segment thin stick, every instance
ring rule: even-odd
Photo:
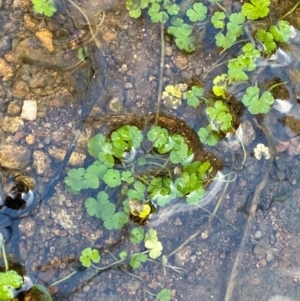
[[[289,15],[295,11],[300,4],[300,0],[289,10],[289,11],[279,18],[279,20],[281,20],[285,18]]]
[[[157,99],[157,104],[156,113],[155,124],[157,124],[158,123],[160,107],[161,103],[161,97],[162,91],[163,77],[164,61],[165,55],[164,53],[165,49],[164,32],[164,28],[162,23],[160,28],[161,42],[161,49],[160,66],[159,83]]]
[[[233,265],[228,284],[226,294],[224,301],[231,301],[234,291],[236,284],[238,274],[240,265],[243,258],[245,248],[248,242],[254,218],[256,213],[260,198],[260,196],[267,182],[269,174],[269,167],[266,172],[262,181],[257,185],[252,201],[251,207],[248,218],[244,233],[239,248],[238,252]],[[269,166],[270,168],[270,163]]]
[[[59,280],[55,282],[50,285],[49,286],[49,287],[54,286],[68,279],[73,276],[73,275],[77,273],[77,271],[75,271],[71,273],[67,276],[62,279]]]
[[[85,13],[75,2],[71,0],[66,0],[68,1],[81,13],[87,22],[88,26],[92,36],[92,39],[95,39],[95,42],[98,48],[100,48],[101,44],[100,43],[98,39],[97,41],[95,34],[93,30],[90,22],[88,17]]]
[[[6,272],[9,268],[8,262],[6,254],[5,246],[4,242],[2,242],[1,247],[3,258],[5,266],[5,270]]]

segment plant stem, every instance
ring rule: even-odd
[[[279,18],[279,20],[281,20],[285,18],[289,15],[295,11],[300,4],[300,0],[289,10],[289,11]]]
[[[244,144],[243,143],[237,132],[235,130],[235,133],[242,147],[243,151],[243,160],[241,166],[239,170],[242,170],[246,161],[247,155]]]
[[[283,85],[287,83],[286,81],[284,82],[277,83],[271,86],[268,90],[270,93],[271,91],[272,90],[277,87],[281,85]]]
[[[1,247],[3,258],[5,266],[5,270],[6,272],[9,268],[8,262],[5,249],[5,245],[4,242],[2,242]]]
[[[166,166],[169,162],[169,160],[165,160],[167,161],[162,165],[158,163],[154,162],[148,162],[149,165],[155,165],[161,167],[161,169],[163,169],[167,171],[170,178],[172,179],[172,177],[171,173],[167,167],[166,169]],[[156,176],[158,175],[160,171],[159,171],[154,175]]]
[[[115,265],[116,265],[125,261],[126,260],[120,260],[116,261],[109,265],[101,268],[98,267],[93,264],[90,265],[96,269],[102,271],[100,270],[105,270],[110,268],[114,266]]]
[[[149,182],[144,179],[140,176],[139,175],[135,177],[145,184],[149,186],[150,185]]]
[[[50,285],[49,286],[49,287],[54,286],[68,279],[73,276],[73,275],[77,273],[77,271],[75,271],[71,273],[67,276],[55,282]]]
[[[161,49],[160,66],[159,83],[157,100],[157,104],[155,121],[154,125],[158,123],[159,115],[161,100],[162,89],[163,81],[163,77],[164,61],[164,57],[165,57],[164,53],[165,49],[164,34],[164,29],[163,24],[160,24],[161,45]]]
[[[223,6],[217,2],[214,3],[222,10],[226,13],[227,13],[227,12],[224,6]]]
[[[92,40],[95,40],[95,42],[98,48],[100,48],[101,45],[98,39],[96,39],[96,35],[91,26],[91,24],[88,17],[85,13],[75,2],[71,0],[66,0],[69,2],[77,9],[79,10],[79,11],[83,16],[87,22],[90,32],[92,36]],[[101,23],[103,22],[102,20]]]

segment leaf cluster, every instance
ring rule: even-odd
[[[146,262],[148,258],[146,254],[140,253],[139,253],[132,255],[129,263],[129,264],[133,269],[137,269],[137,268],[141,267],[142,263]]]
[[[184,22],[181,18],[176,17],[172,17],[170,21],[170,25],[168,28],[168,33],[174,36],[176,45],[180,50],[184,50],[188,53],[194,52],[196,48],[195,43],[195,39],[193,35],[192,34],[193,30],[192,26]]]
[[[51,17],[57,10],[54,0],[32,0],[33,6],[34,11],[37,13],[42,14],[48,17]]]
[[[251,114],[261,114],[259,113],[265,114],[269,112],[270,108],[270,107],[274,102],[274,98],[270,92],[268,91],[264,91],[261,95],[260,90],[257,86],[252,86],[248,87],[242,99],[243,104],[246,106]]]
[[[213,106],[206,108],[206,113],[209,118],[210,118],[212,123],[215,127],[217,131],[221,130],[224,133],[228,131],[232,128],[232,116],[229,111],[228,107],[220,100],[219,100],[215,102]]]
[[[139,244],[144,238],[144,231],[143,229],[139,227],[136,227],[132,229],[130,233],[130,238],[131,242],[135,244]]]
[[[189,8],[186,12],[187,17],[188,17],[191,22],[203,21],[206,18],[207,12],[208,11],[206,6],[205,6],[201,3],[194,3],[192,8]]]
[[[205,90],[201,87],[197,85],[193,85],[190,90],[188,90],[186,94],[187,102],[189,106],[197,107],[200,103],[200,100],[203,95],[204,91]]]
[[[148,140],[152,142],[154,147],[160,154],[164,154],[169,153],[169,158],[170,162],[176,164],[184,162],[189,157],[192,155],[192,151],[189,148],[183,136],[179,134],[174,134],[170,135],[166,129],[159,126],[154,126],[148,131],[147,136]]]
[[[16,271],[12,270],[9,270],[5,272],[0,272],[0,300],[3,301],[8,301],[15,297],[14,290],[20,288],[23,284],[23,277],[19,275]]]
[[[255,70],[256,66],[256,61],[260,56],[261,54],[259,50],[255,48],[254,47],[252,43],[248,43],[244,45],[242,49],[243,53],[241,54],[236,58],[230,59],[227,66],[228,68],[228,73],[229,79],[228,77],[229,84],[235,81],[244,81],[248,80],[248,76],[246,72],[249,72]]]
[[[229,48],[236,42],[237,38],[243,34],[243,23],[245,22],[245,18],[243,14],[241,12],[237,13],[233,13],[229,16],[229,20],[226,26],[226,33],[221,31],[222,32],[217,33],[215,36],[216,45],[225,49]],[[223,16],[220,12],[220,14],[214,14],[212,18],[213,25],[218,28],[224,28],[225,24],[223,20]]]
[[[86,189],[98,189],[102,181],[103,182],[110,187],[113,188],[121,185],[122,181],[131,184],[134,180],[134,179],[131,171],[125,171],[121,172],[117,169],[109,168],[100,161],[96,160],[86,169],[82,167],[80,168],[74,168],[69,170],[66,177],[65,177],[64,181],[67,186],[68,191],[74,194],[78,194],[81,190]]]
[[[220,138],[217,131],[209,124],[208,126],[200,128],[197,133],[199,137],[201,142],[210,146],[212,146],[216,145]]]
[[[128,215],[124,211],[116,212],[116,208],[115,204],[110,201],[107,192],[101,191],[97,194],[97,198],[90,197],[85,200],[85,205],[87,212],[90,216],[94,216],[100,219],[104,222],[104,227],[109,230],[116,229],[121,229],[125,224],[129,222]]]
[[[159,301],[170,301],[171,299],[171,291],[172,290],[168,289],[165,288],[161,290],[156,297]]]
[[[169,203],[174,199],[176,198],[176,193],[172,187],[172,179],[168,178],[169,177],[164,178],[160,177],[153,177],[148,187],[148,193],[151,200],[155,200],[157,205],[161,206],[162,207]]]
[[[157,231],[153,229],[149,229],[145,236],[144,243],[145,241],[145,246],[149,251],[150,249],[149,256],[150,258],[154,259],[158,258],[161,255],[163,248],[162,244],[159,240],[158,242]]]
[[[112,167],[115,163],[115,158],[121,159],[133,148],[138,148],[143,140],[143,136],[140,130],[135,126],[128,125],[124,125],[115,131],[111,133],[110,139],[108,139],[100,133],[96,135],[89,139],[88,144],[88,151],[90,155],[102,162],[108,167]]]
[[[175,182],[175,186],[179,196],[187,196],[187,202],[190,204],[194,204],[199,202],[203,197],[205,193],[204,185],[208,180],[209,175],[212,170],[210,163],[206,161],[206,162],[195,161],[190,164],[183,167],[183,171],[179,178],[177,178]]]
[[[269,31],[265,31],[267,30],[261,28],[257,30],[256,34],[256,38],[263,44],[265,53],[267,54],[271,54],[276,48],[277,47],[276,42],[287,42],[289,39],[292,33],[291,28],[289,22],[284,20],[280,20],[276,26],[272,25],[269,29]]]
[[[101,259],[101,257],[98,250],[97,249],[93,249],[89,247],[88,247],[84,249],[83,249],[81,254],[79,258],[80,261],[84,267],[90,267],[92,263],[98,263]]]
[[[242,9],[242,13],[250,20],[255,20],[257,19],[266,17],[269,13],[270,0],[250,0],[251,3],[247,3],[243,4]]]

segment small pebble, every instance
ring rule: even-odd
[[[259,230],[254,233],[254,238],[257,239],[261,238],[262,236],[262,232]]]

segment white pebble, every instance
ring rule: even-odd
[[[37,116],[37,102],[34,100],[24,100],[23,103],[21,115],[21,118],[27,120],[33,121],[36,120]]]

